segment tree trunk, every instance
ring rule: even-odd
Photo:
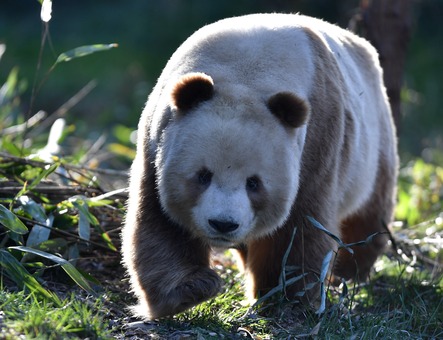
[[[401,100],[400,96],[403,79],[403,73],[406,57],[407,47],[410,39],[411,25],[411,12],[412,0],[361,0],[360,5],[361,12],[359,20],[361,24],[362,33],[375,47],[379,53],[379,57],[384,73],[384,80],[388,95],[395,124],[397,128],[397,135],[399,134],[401,113]]]

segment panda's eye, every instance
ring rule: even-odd
[[[211,182],[213,174],[213,173],[206,168],[202,168],[197,174],[198,183],[204,186],[208,186]]]
[[[260,179],[256,176],[252,176],[252,177],[247,178],[246,183],[246,189],[249,191],[253,192],[257,192],[260,188],[261,183]]]

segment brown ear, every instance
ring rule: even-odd
[[[211,77],[203,73],[190,73],[181,77],[174,87],[171,94],[172,96],[172,104],[180,110],[186,111],[194,107],[201,102],[211,99],[214,91],[214,84]]]
[[[267,104],[270,111],[285,125],[295,128],[299,127],[304,124],[307,120],[309,111],[307,103],[298,97],[293,94],[289,92],[280,92],[270,97]]]

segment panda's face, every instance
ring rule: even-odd
[[[242,124],[236,120],[224,121],[213,116],[203,118],[197,114],[193,116],[183,117],[181,123],[170,127],[165,131],[164,142],[157,163],[158,174],[157,178],[160,198],[165,211],[173,220],[189,229],[198,236],[207,239],[210,244],[218,246],[230,246],[243,242],[252,237],[270,233],[286,219],[295,196],[298,170],[293,155],[295,150],[279,140],[285,132],[265,128],[259,124],[251,122]]]
[[[213,246],[230,247],[271,233],[285,222],[289,214],[297,192],[300,160],[306,129],[305,125],[296,129],[287,127],[272,115],[265,104],[253,106],[233,105],[212,99],[202,103],[188,114],[175,117],[164,130],[161,142],[157,148],[156,165],[157,184],[162,207],[167,215],[176,222]]]

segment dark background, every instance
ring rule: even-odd
[[[197,29],[204,25],[225,17],[257,12],[297,12],[322,18],[345,27],[358,8],[359,1],[303,0],[284,1],[246,0],[211,1],[207,0],[164,0],[160,1],[138,0],[53,0],[52,19],[49,23],[50,41],[44,48],[41,70],[37,77],[41,79],[60,53],[82,45],[101,43],[119,43],[118,48],[59,64],[51,74],[40,91],[32,108],[32,113],[41,109],[51,113],[64,103],[91,80],[96,79],[99,84],[91,93],[69,112],[66,118],[69,124],[75,124],[77,137],[88,139],[96,137],[98,132],[109,131],[111,141],[113,128],[120,124],[134,130],[146,98],[169,57],[180,44]],[[427,148],[432,147],[443,150],[443,24],[443,0],[414,0],[413,5],[413,27],[405,72],[405,84],[402,92],[403,106],[400,141],[401,151],[404,160],[414,156],[426,155]],[[21,106],[25,112],[29,109],[32,83],[35,77],[43,26],[40,17],[40,3],[35,0],[0,0],[0,43],[6,44],[6,51],[0,62],[0,84],[4,83],[12,68],[19,67],[19,78],[27,82],[27,90],[21,97]]]

